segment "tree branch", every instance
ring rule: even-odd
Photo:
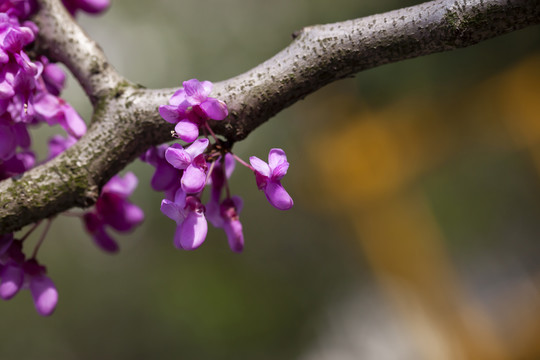
[[[438,0],[386,13],[339,23],[308,27],[295,34],[295,39],[289,46],[269,60],[242,75],[216,84],[212,95],[226,102],[231,112],[227,120],[212,123],[213,131],[224,136],[231,142],[242,140],[256,128],[278,112],[328,83],[383,64],[472,45],[484,40],[522,28],[540,23],[540,2],[536,0],[490,0],[456,1]],[[108,63],[100,48],[91,40],[84,33],[59,6],[59,0],[38,0],[42,7],[36,18],[40,27],[40,47],[55,59],[64,62],[74,74],[92,100],[94,111],[92,122],[87,134],[74,146],[54,160],[29,171],[19,179],[9,179],[0,183],[0,233],[11,232],[40,219],[49,217],[75,206],[88,206],[94,203],[102,186],[116,173],[149,147],[169,140],[172,126],[159,117],[157,109],[160,104],[166,104],[175,89],[150,90],[138,88],[120,77]]]
[[[100,46],[83,31],[67,11],[60,0],[37,0],[40,10],[33,19],[40,29],[37,41],[38,51],[48,56],[51,60],[63,63],[71,72],[78,81],[93,105],[109,91],[125,81],[108,62]]]

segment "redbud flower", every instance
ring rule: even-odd
[[[211,92],[213,85],[210,81],[199,82],[196,78],[187,81],[183,82],[183,88],[175,92],[169,101],[169,105],[161,105],[159,108],[160,115],[167,121],[175,125],[175,131],[181,140],[189,143],[194,141],[199,135],[199,128],[207,119],[222,120],[227,117],[228,113],[226,104],[220,100],[208,96]]]
[[[227,236],[229,245],[232,251],[238,252],[242,252],[244,245],[244,240],[242,224],[239,219],[239,215],[242,209],[243,205],[241,198],[237,196],[225,199],[220,206],[220,214],[223,221],[221,226],[224,230]]]
[[[285,152],[281,149],[270,149],[268,160],[268,164],[259,158],[254,156],[250,157],[250,162],[254,170],[257,185],[260,190],[263,190],[270,204],[281,210],[289,210],[293,205],[293,200],[283,187],[280,181],[287,172],[289,166]]]
[[[184,149],[181,145],[175,144],[167,149],[165,153],[166,160],[174,167],[181,170],[184,170],[181,180],[181,186],[186,193],[198,193],[204,188],[206,181],[206,175],[207,165],[203,153],[209,143],[208,139],[199,139],[191,144],[188,148]]]
[[[151,187],[157,191],[164,191],[166,199],[173,199],[176,192],[181,185],[179,180],[182,175],[182,170],[177,169],[174,167],[166,160],[165,156],[166,150],[170,147],[167,145],[161,145],[159,146],[150,148],[141,156],[141,160],[146,162],[155,167],[155,171],[151,181]],[[174,148],[177,145],[173,145]]]
[[[28,279],[29,287],[37,312],[42,316],[48,316],[52,314],[56,307],[58,299],[58,293],[52,280],[46,276],[46,270],[44,266],[38,264],[35,260],[31,259],[24,263],[23,267],[25,274]]]
[[[11,261],[4,265],[0,273],[0,297],[4,300],[8,300],[15,296],[23,285],[24,275],[23,268],[16,263]]]
[[[177,223],[177,226],[174,238],[174,244],[177,248],[187,250],[193,250],[199,247],[204,241],[206,237],[208,228],[206,219],[204,213],[205,210],[198,197],[194,196],[187,196],[181,187],[175,195],[174,202],[167,199],[162,200],[161,207],[161,212]]]
[[[42,75],[47,91],[53,95],[58,96],[64,87],[66,78],[66,74],[58,65],[54,63],[50,63],[48,58],[44,56],[40,56],[40,60],[44,66],[43,70]]]
[[[41,316],[48,316],[52,314],[56,306],[58,298],[58,293],[54,284],[50,278],[46,276],[46,268],[40,264],[34,259],[25,260],[25,256],[22,252],[22,245],[20,241],[15,241],[11,239],[9,248],[4,251],[3,255],[0,253],[0,299],[8,300],[17,294],[22,288],[29,288],[37,311]],[[5,237],[2,241],[0,237],[0,242],[5,242]]]
[[[0,163],[0,180],[2,180],[22,173],[33,167],[35,162],[35,155],[30,151],[23,151]]]
[[[96,244],[103,250],[109,252],[114,252],[118,251],[118,246],[114,240],[110,237],[106,231],[106,226],[110,226],[117,231],[122,232],[126,232],[131,230],[142,222],[144,218],[144,212],[137,206],[128,201],[128,198],[137,186],[138,181],[136,177],[133,173],[129,172],[122,178],[116,174],[103,188],[102,192],[96,203],[94,210],[86,213],[83,217],[86,229],[93,237]]]
[[[34,104],[35,112],[39,119],[45,121],[50,125],[60,124],[68,134],[78,139],[86,133],[86,125],[84,121],[73,108],[67,102],[60,98],[43,92],[36,100]]]

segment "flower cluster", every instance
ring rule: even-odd
[[[55,134],[49,141],[49,156],[43,161],[48,161],[66,150],[86,133],[86,124],[73,107],[59,96],[64,86],[66,75],[60,67],[44,56],[31,58],[25,50],[35,39],[39,31],[38,27],[27,19],[37,8],[35,0],[0,0],[0,181],[21,174],[36,165],[36,155],[31,149],[31,140],[29,128],[38,124],[59,125],[67,132],[67,138]],[[40,315],[49,316],[54,310],[59,296],[52,281],[46,274],[46,268],[37,261],[36,255],[52,220],[48,220],[48,225],[31,257],[27,258],[22,250],[23,241],[36,228],[37,224],[24,236],[18,241],[13,234],[0,235],[0,298],[7,300],[16,295],[20,289],[29,288],[37,311]],[[123,178],[113,178],[105,187],[94,210],[84,215],[85,225],[100,246],[110,251],[117,245],[105,232],[105,226],[109,226],[119,231],[126,231],[142,221],[143,215],[140,209],[126,200],[138,181],[132,173]],[[64,0],[64,4],[73,15],[79,10],[95,13],[105,10],[109,4],[109,0]]]
[[[34,8],[33,3],[29,1],[18,0],[2,1],[0,17],[0,180],[19,174],[34,166],[36,159],[35,154],[30,150],[31,140],[28,127],[42,123],[53,125],[59,124],[72,138],[79,139],[86,131],[86,124],[73,108],[66,102],[59,95],[64,86],[65,74],[56,64],[50,62],[46,57],[42,56],[37,59],[31,59],[23,48],[33,42],[38,31],[37,26],[31,22],[24,20]]]
[[[223,101],[210,97],[213,85],[211,82],[192,79],[183,83],[183,88],[175,92],[168,104],[159,107],[159,113],[166,121],[175,124],[174,136],[190,144],[185,147],[177,143],[169,147],[161,146],[148,150],[142,159],[157,168],[151,182],[154,189],[166,193],[161,205],[161,212],[176,222],[174,245],[178,248],[188,250],[196,249],[205,241],[208,227],[207,220],[216,227],[225,230],[231,251],[240,252],[244,249],[243,229],[239,216],[244,204],[239,196],[230,196],[228,180],[234,169],[236,160],[254,172],[257,186],[264,192],[271,205],[281,210],[289,210],[293,205],[293,200],[280,183],[289,166],[284,150],[279,149],[271,149],[267,163],[256,157],[250,157],[250,166],[228,150],[224,152],[221,142],[213,133],[208,120],[224,120],[228,114],[227,106]],[[202,199],[203,191],[207,185],[211,186],[209,198],[204,206]],[[199,138],[201,129],[205,137]]]
[[[22,251],[22,241],[15,240],[12,234],[0,235],[0,297],[4,300],[8,300],[15,296],[22,289],[29,289],[33,299],[35,307],[38,313],[43,316],[51,315],[55,309],[58,298],[58,294],[55,286],[51,279],[46,276],[46,268],[38,263],[34,257],[27,259]]]
[[[106,231],[106,227],[110,227],[119,232],[126,232],[130,231],[142,222],[144,218],[144,212],[137,206],[128,201],[128,198],[136,188],[138,181],[137,177],[132,173],[128,171],[123,178],[117,175],[112,178],[103,188],[101,194],[92,210],[83,214],[83,219],[86,229],[92,236],[96,244],[105,251],[113,253],[119,250],[117,243]]]

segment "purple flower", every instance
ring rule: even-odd
[[[8,16],[6,13],[0,13],[0,63],[7,63],[9,60],[9,54],[20,54],[23,48],[30,43],[34,41],[34,31],[29,27],[25,26],[21,26],[17,20]]]
[[[28,151],[22,151],[24,152],[17,153],[10,158],[0,163],[0,180],[12,177],[16,175],[21,174],[26,171],[33,167],[35,162],[35,156],[32,152]]]
[[[44,56],[40,56],[40,60],[44,67],[43,70],[42,75],[47,91],[53,95],[59,96],[65,84],[66,76],[65,72],[55,63],[50,63],[48,58]]]
[[[92,234],[94,241],[98,247],[105,251],[109,253],[114,253],[119,251],[119,247],[117,243],[106,231],[105,227],[105,223],[96,213],[92,212],[88,212],[83,215],[83,219],[85,227],[88,233]]]
[[[199,139],[185,149],[180,144],[175,144],[167,149],[165,153],[166,160],[174,167],[181,170],[184,170],[181,180],[182,189],[187,193],[198,193],[203,189],[206,183],[206,178],[207,164],[203,154],[209,143],[208,139]]]
[[[73,15],[79,10],[92,14],[96,14],[100,13],[104,11],[108,8],[110,4],[110,0],[62,0],[63,3],[67,10]]]
[[[176,222],[177,226],[174,238],[174,244],[177,248],[187,250],[193,250],[199,247],[204,241],[206,237],[208,228],[206,219],[204,213],[205,210],[199,198],[195,196],[186,196],[186,193],[180,188],[175,195],[174,202],[167,199],[162,200],[161,207],[162,213]]]
[[[48,316],[52,314],[56,307],[58,299],[58,292],[52,280],[45,275],[46,271],[45,267],[37,263],[34,259],[30,259],[23,264],[23,268],[27,279],[36,310],[42,316]]]
[[[210,81],[199,82],[196,78],[187,81],[183,82],[183,88],[175,92],[169,101],[169,105],[161,105],[159,108],[160,115],[167,121],[175,125],[175,131],[182,140],[188,142],[193,142],[199,135],[199,128],[207,119],[222,120],[226,118],[228,114],[227,107],[225,103],[219,100],[208,96],[211,92],[213,85]]]
[[[165,156],[166,150],[170,147],[167,145],[159,145],[161,146],[149,148],[146,153],[141,156],[141,160],[150,164],[156,168],[153,176],[151,180],[151,186],[154,190],[165,192],[165,197],[168,199],[173,199],[176,192],[181,185],[179,180],[182,175],[182,170],[177,169],[174,167],[166,160]],[[173,145],[175,148],[177,145]]]
[[[235,167],[235,158],[228,152],[224,157],[217,160],[215,164],[209,180],[211,187],[210,199],[206,205],[206,217],[211,222],[214,227],[221,227],[222,221],[220,211],[221,195],[227,179],[230,178]]]
[[[293,200],[283,187],[280,181],[287,172],[289,166],[285,152],[281,149],[270,149],[268,160],[268,164],[259,158],[254,156],[250,157],[250,162],[254,170],[257,185],[259,190],[263,190],[269,202],[276,208],[282,210],[289,210],[293,205]]]
[[[45,121],[50,125],[60,124],[66,131],[70,135],[78,139],[86,133],[86,125],[84,121],[70,105],[62,99],[46,93],[42,93],[36,100],[34,104],[35,112],[39,119]]]
[[[232,251],[241,252],[244,246],[244,241],[242,225],[239,219],[239,215],[242,209],[243,205],[242,199],[237,196],[227,197],[221,202],[221,194],[226,182],[234,170],[235,164],[235,158],[228,152],[224,157],[218,160],[214,166],[211,177],[211,183],[212,187],[209,201],[206,205],[206,218],[211,222],[214,227],[224,229],[228,239],[229,245]]]
[[[24,276],[24,271],[20,265],[12,261],[10,261],[4,265],[0,273],[0,297],[4,300],[8,300],[15,296],[21,288],[23,284]]]
[[[8,236],[9,247],[0,254],[0,299],[8,300],[15,296],[21,289],[29,288],[37,311],[41,316],[48,316],[52,314],[55,309],[58,298],[58,293],[54,284],[50,278],[46,276],[46,268],[38,263],[34,258],[26,260],[22,250],[22,242],[13,240],[12,236]],[[5,239],[0,238],[1,242],[5,242]]]
[[[103,187],[102,192],[95,205],[97,212],[106,224],[121,232],[125,232],[129,231],[142,222],[144,218],[144,214],[140,208],[128,201],[128,198],[136,188],[138,181],[137,177],[131,172],[127,172],[123,178],[117,175],[115,176]]]
[[[244,247],[244,242],[243,229],[239,217],[239,215],[242,209],[243,205],[241,198],[237,196],[225,199],[220,206],[220,214],[222,221],[221,227],[222,227],[227,235],[229,246],[233,252],[242,252]]]
[[[129,172],[122,178],[116,174],[103,188],[102,192],[96,203],[94,210],[85,214],[83,218],[86,229],[93,237],[97,245],[104,250],[108,252],[116,252],[118,247],[114,240],[106,233],[106,226],[110,226],[115,230],[121,232],[126,232],[131,230],[142,222],[144,218],[144,212],[137,206],[128,201],[128,198],[137,186],[138,181],[136,177],[133,173]]]

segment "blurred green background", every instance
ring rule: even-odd
[[[39,255],[61,294],[56,311],[49,319],[37,316],[27,290],[1,306],[0,359],[375,359],[540,359],[540,153],[540,33],[535,26],[461,50],[387,65],[332,84],[279,114],[234,147],[236,154],[245,159],[252,155],[265,159],[271,147],[284,148],[292,165],[283,183],[296,202],[292,210],[283,213],[271,207],[256,186],[251,172],[237,165],[230,188],[245,200],[242,218],[246,242],[243,255],[230,252],[223,231],[211,230],[204,245],[194,252],[180,252],[171,245],[175,224],[158,211],[162,196],[148,187],[154,169],[138,161],[127,168],[139,176],[139,186],[132,200],[145,210],[146,221],[130,235],[118,235],[121,253],[111,256],[96,248],[76,217],[57,217]],[[282,0],[183,1],[167,0],[114,0],[108,12],[99,17],[78,16],[81,24],[102,47],[113,65],[128,78],[149,88],[176,87],[189,78],[218,81],[243,73],[290,44],[292,33],[304,26],[347,20],[417,3],[412,1]],[[90,104],[72,79],[64,95],[87,120],[91,117]],[[39,150],[44,149],[48,136],[58,130],[41,128],[33,134]],[[37,241],[40,230],[29,241]]]

